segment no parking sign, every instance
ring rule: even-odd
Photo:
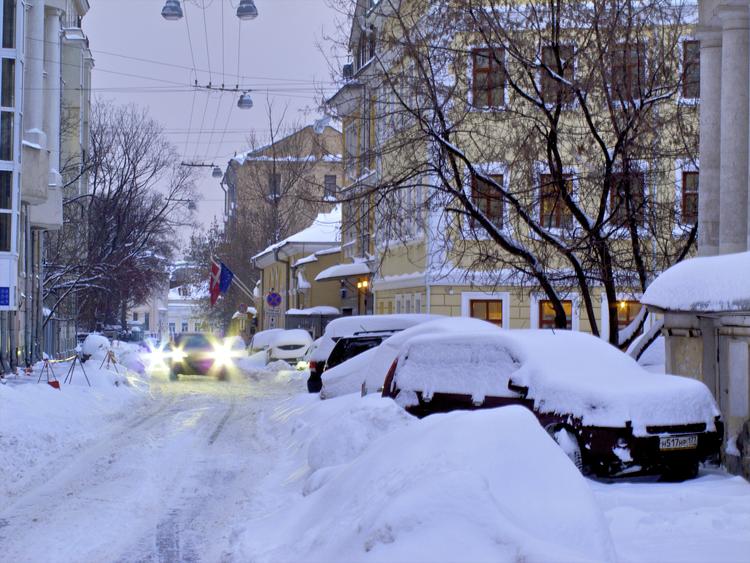
[[[275,292],[271,292],[266,296],[266,301],[269,306],[275,308],[281,306],[282,298],[280,294]]]

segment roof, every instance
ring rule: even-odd
[[[290,236],[283,240],[271,245],[252,258],[257,267],[266,267],[275,261],[277,254],[286,258],[295,254],[325,249],[340,241],[341,213],[341,206],[337,204],[331,212],[325,213],[320,213],[309,227]]]
[[[750,252],[716,256],[692,258],[679,263],[668,269],[655,279],[647,289],[641,301],[645,305],[666,311],[698,312],[709,313],[750,311]]]
[[[337,280],[352,276],[363,275],[371,273],[370,267],[364,262],[353,262],[355,263],[340,264],[332,266],[323,270],[315,277],[315,281]]]

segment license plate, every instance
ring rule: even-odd
[[[676,436],[660,437],[660,450],[674,450],[695,449],[698,445],[698,435],[684,435],[682,436]]]

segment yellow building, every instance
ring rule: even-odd
[[[556,311],[541,281],[541,272],[563,308],[569,329],[591,331],[590,317],[604,338],[614,326],[625,344],[645,315],[639,302],[643,287],[658,272],[689,250],[697,212],[697,160],[698,44],[688,26],[676,27],[673,22],[688,21],[672,13],[657,22],[666,32],[657,35],[641,21],[615,22],[604,47],[586,40],[584,7],[570,5],[562,20],[570,23],[550,45],[536,28],[518,23],[525,13],[511,10],[513,2],[499,2],[496,17],[485,21],[460,3],[409,3],[357,2],[349,42],[352,62],[344,67],[344,84],[328,103],[342,121],[344,137],[344,182],[339,197],[354,209],[350,236],[373,269],[374,313],[427,313],[478,317],[508,328],[554,328]],[[628,132],[628,118],[641,128],[637,134]],[[555,117],[554,129],[537,123]],[[507,28],[491,27],[507,16]],[[551,132],[564,137],[564,142],[551,140]],[[661,54],[669,37],[668,56]]]

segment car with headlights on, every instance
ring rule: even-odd
[[[167,355],[169,365],[169,378],[173,381],[177,380],[180,375],[201,375],[214,376],[221,380],[226,380],[234,363],[234,351],[223,341],[207,333],[180,333],[175,336]]]
[[[268,362],[283,360],[293,364],[304,358],[308,350],[314,342],[309,332],[303,329],[290,329],[288,330],[283,330],[279,333],[275,334],[269,343],[266,353]]]
[[[451,334],[422,334],[403,343],[385,378],[382,395],[393,399],[413,415],[422,416],[459,409],[474,409],[521,405],[532,411],[544,428],[582,472],[604,477],[640,474],[657,474],[669,479],[683,479],[695,476],[701,462],[717,461],[723,438],[723,424],[714,398],[703,383],[691,378],[647,372],[628,355],[592,335],[567,331],[498,329],[494,332]]]

